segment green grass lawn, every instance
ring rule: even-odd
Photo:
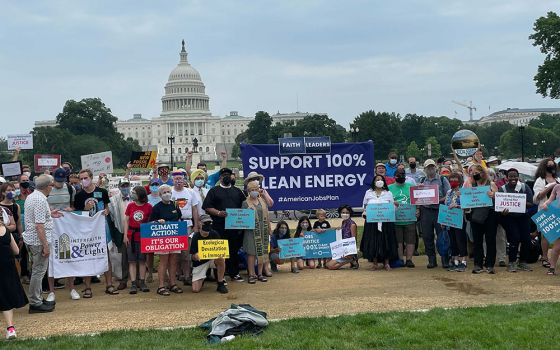
[[[245,336],[217,346],[221,349],[404,349],[553,349],[560,343],[560,333],[557,332],[560,303],[527,303],[508,306],[494,306],[479,308],[451,309],[436,309],[425,312],[403,312],[371,313],[330,318],[304,318],[274,322],[258,337]],[[206,333],[199,329],[163,331],[116,331],[93,336],[60,336],[39,340],[22,340],[10,342],[0,342],[0,345],[10,349],[89,349],[205,349],[210,348],[205,339]]]

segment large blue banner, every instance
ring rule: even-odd
[[[374,161],[374,149],[372,141],[356,143],[333,143],[329,154],[280,155],[278,145],[261,145],[241,144],[241,150],[244,174],[255,171],[264,176],[263,186],[269,193],[275,202],[271,210],[291,210],[327,208],[336,208],[344,204],[354,207],[361,207],[365,191],[369,188],[373,179]]]

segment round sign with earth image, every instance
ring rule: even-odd
[[[479,148],[480,144],[478,136],[474,132],[470,130],[458,130],[452,137],[451,144],[452,142],[452,148],[456,154],[460,157],[472,157]]]

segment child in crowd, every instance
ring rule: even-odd
[[[128,227],[127,234],[122,240],[127,247],[127,254],[129,265],[129,274],[131,281],[130,294],[136,294],[139,288],[143,292],[150,292],[145,282],[146,272],[146,254],[141,254],[140,239],[140,225],[148,222],[152,211],[152,205],[148,203],[148,197],[146,189],[142,186],[135,186],[130,193],[130,202],[127,207],[125,213],[125,218],[123,227]],[[138,261],[140,279],[138,284],[136,280],[136,264]]]
[[[218,258],[211,260],[204,260],[200,258],[198,248],[199,241],[206,240],[217,240],[221,239],[218,233],[212,229],[212,218],[207,214],[200,215],[201,229],[193,235],[190,247],[190,253],[192,257],[192,264],[193,268],[192,275],[192,289],[193,293],[197,293],[201,291],[205,280],[207,276],[207,271],[211,268],[217,268],[217,292],[224,294],[228,293],[224,277],[225,271],[225,258]]]
[[[311,231],[311,224],[309,219],[307,216],[303,216],[299,219],[295,234],[293,238],[304,237],[305,232]],[[307,263],[308,268],[313,269],[315,268],[315,263],[314,259],[309,259],[305,260],[303,256],[297,259],[297,266],[299,270],[303,269],[306,263]]]
[[[291,273],[299,273],[296,264],[296,260],[293,258],[285,260],[280,259],[279,255],[280,249],[278,244],[278,240],[286,239],[290,239],[290,234],[288,224],[284,221],[279,221],[276,226],[272,233],[270,240],[270,251],[269,258],[271,266],[273,272],[278,272],[277,265],[281,265],[289,260],[291,265]]]
[[[448,227],[450,242],[451,253],[452,259],[450,263],[449,271],[464,272],[467,267],[468,254],[467,249],[467,235],[464,228],[460,228]],[[461,209],[460,196],[460,189],[462,181],[460,173],[453,173],[449,176],[449,180],[451,188],[447,193],[445,203],[450,209],[457,208]]]
[[[318,233],[322,233],[331,228],[331,227],[330,223],[326,220],[327,216],[327,212],[323,209],[319,209],[315,212],[318,220],[313,224],[313,231],[317,232]],[[320,268],[324,266],[324,268],[328,268],[326,264],[330,259],[323,258],[325,259],[318,259],[317,266],[315,267]]]

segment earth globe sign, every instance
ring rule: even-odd
[[[478,136],[474,132],[470,130],[458,130],[452,137],[451,144],[452,142],[452,148],[457,155],[457,156],[466,158],[468,157],[472,157],[479,148],[480,144]]]

